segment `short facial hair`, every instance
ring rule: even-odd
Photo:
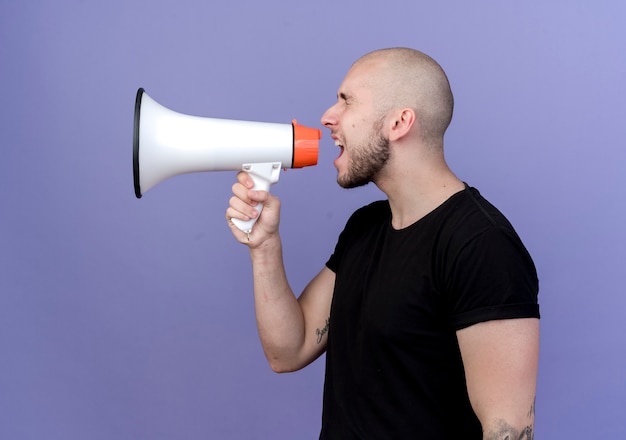
[[[344,189],[355,188],[366,185],[374,180],[376,176],[383,168],[387,162],[390,156],[389,140],[380,134],[379,124],[376,124],[368,142],[355,148],[351,149],[349,167],[346,175],[337,179],[338,184]]]

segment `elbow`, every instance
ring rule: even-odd
[[[268,360],[269,364],[270,367],[273,372],[278,374],[289,373],[297,371],[302,367],[299,368],[285,363],[274,360]]]
[[[287,373],[299,371],[307,366],[317,359],[324,350],[321,350],[311,353],[301,349],[283,350],[269,350],[265,347],[264,352],[269,365],[273,372],[278,373]]]
[[[290,373],[296,371],[296,370],[289,368],[287,368],[281,365],[270,364],[270,367],[273,372],[279,374]]]
[[[295,361],[287,359],[279,359],[281,358],[267,356],[267,360],[272,371],[279,374],[295,372],[303,368],[305,366],[300,364]]]

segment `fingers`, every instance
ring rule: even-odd
[[[249,220],[258,216],[258,211],[256,208],[257,204],[258,203],[247,197],[242,197],[235,195],[230,198],[229,202],[229,206],[227,210],[227,215],[231,218],[236,218],[245,221]]]
[[[247,172],[241,171],[237,173],[237,181],[246,188],[251,190],[254,186],[254,182],[250,175]]]
[[[265,191],[258,191],[250,189],[238,182],[232,186],[233,195],[229,201],[229,208],[233,209],[231,217],[239,218],[243,220],[248,220],[258,216],[263,204],[267,202],[270,194]]]
[[[256,246],[277,233],[280,213],[280,201],[268,191],[254,189],[254,183],[251,177],[245,172],[241,172],[237,174],[237,181],[232,186],[232,191],[233,195],[229,201],[229,205],[226,211],[226,216],[230,228],[234,236],[242,243],[251,244]],[[250,235],[246,235],[246,233],[239,230],[232,220],[236,219],[244,222],[261,217],[255,224]]]
[[[266,198],[265,192],[252,190],[254,183],[248,174],[240,171],[237,175],[237,182],[231,186],[233,195],[229,201],[229,206],[226,212],[226,217],[229,222],[229,226],[234,226],[231,220],[235,218],[243,221],[247,221],[258,217],[262,207],[262,205]]]

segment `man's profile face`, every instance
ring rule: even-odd
[[[374,95],[371,84],[374,77],[375,67],[369,63],[361,63],[352,67],[346,76],[339,89],[337,96],[337,102],[324,113],[321,120],[322,124],[331,130],[331,136],[340,150],[339,156],[335,159],[334,164],[338,172],[337,183],[344,188],[352,188],[364,185],[374,180],[377,173],[383,168],[389,157],[389,141],[381,133],[384,117],[378,114],[373,97]]]

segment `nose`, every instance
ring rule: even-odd
[[[337,115],[335,109],[336,104],[327,109],[324,113],[321,118],[321,124],[329,128],[336,124],[337,122]]]

